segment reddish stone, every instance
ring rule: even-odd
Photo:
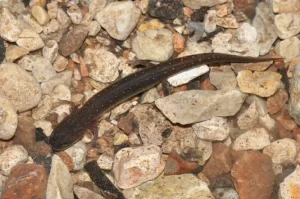
[[[68,168],[69,171],[72,171],[74,168],[74,164],[72,159],[71,156],[69,156],[65,151],[61,151],[57,153],[56,154],[58,155]]]
[[[204,166],[203,173],[212,181],[218,177],[222,175],[230,172],[232,166],[232,162],[230,152],[230,148],[224,144],[222,143],[215,143],[217,144],[213,144],[213,151],[211,156],[207,163]]]
[[[292,131],[290,131],[286,129],[278,122],[276,122],[276,128],[279,138],[292,138],[293,136],[291,132]]]
[[[216,90],[216,87],[213,85],[211,83],[209,79],[206,79],[200,83],[200,89],[205,90]]]
[[[295,127],[296,129],[297,125],[293,119],[291,118],[287,109],[285,109],[281,110],[276,116],[276,119],[283,127],[284,128],[287,130],[292,131]]]
[[[46,194],[47,178],[48,178],[46,170],[43,166],[35,164],[21,164],[13,167],[11,171],[10,175],[4,187],[2,195],[2,199],[42,199],[46,198]]]
[[[190,173],[200,170],[200,166],[195,162],[192,162],[186,161],[178,154],[173,150],[172,150],[167,159],[164,171],[165,176],[166,175],[173,175],[177,174]]]
[[[30,152],[30,155],[33,156],[47,156],[51,154],[52,150],[52,149],[49,144],[47,144],[43,141],[38,141],[34,146]]]
[[[128,135],[132,132],[133,128],[133,126],[134,114],[130,112],[131,113],[128,113],[125,117],[121,118],[117,125],[124,133]]]
[[[23,116],[18,118],[18,126],[15,135],[13,139],[14,144],[19,144],[23,146],[27,151],[30,151],[35,144],[36,143],[35,130],[34,121],[31,117]]]
[[[274,114],[280,111],[284,106],[288,100],[288,94],[284,89],[280,89],[272,96],[267,99],[267,109],[270,114]]]
[[[257,151],[248,151],[238,158],[236,162],[233,165],[231,172],[235,187],[238,192],[240,199],[270,199],[272,194],[274,181],[275,177],[273,170],[271,158],[269,156]]]
[[[7,148],[12,145],[13,145],[13,141],[12,140],[6,141],[8,140],[0,140],[0,154]]]

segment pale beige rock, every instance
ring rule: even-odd
[[[255,42],[257,38],[257,32],[256,28],[251,25],[252,24],[246,23],[242,23],[240,27],[237,30],[237,37],[240,42],[244,43],[248,43]]]
[[[32,55],[31,58],[33,59],[32,62],[32,73],[35,78],[38,82],[45,82],[56,76],[56,72],[53,66],[49,60],[39,55]]]
[[[280,14],[276,14],[274,23],[275,21],[276,32],[278,36],[282,39],[287,39],[298,34],[300,31],[300,14],[296,13],[284,13]]]
[[[2,8],[0,18],[0,34],[3,39],[8,41],[13,42],[17,41],[18,38],[21,32],[21,24],[9,10],[8,8]]]
[[[49,137],[51,134],[53,130],[52,125],[53,124],[49,121],[45,120],[39,120],[34,122],[34,126],[37,128],[39,128],[43,129],[44,134]]]
[[[120,145],[125,143],[129,140],[127,135],[123,133],[119,132],[117,132],[114,136],[113,141],[113,145],[116,145],[114,146]]]
[[[57,11],[57,18],[56,18],[59,23],[61,29],[66,28],[71,24],[71,21],[69,17],[64,11],[62,8],[58,8]]]
[[[52,98],[48,95],[43,95],[42,99],[38,105],[33,111],[32,113],[32,117],[34,120],[38,120],[42,119],[48,115],[52,109],[53,103]]]
[[[296,168],[290,175],[286,177],[282,183],[280,183],[279,196],[282,199],[286,199],[297,198],[300,194],[299,188],[298,188],[300,185],[300,167],[298,164]]]
[[[29,16],[25,15],[21,15],[23,21],[29,25],[29,26],[35,30],[35,32],[40,33],[43,31],[43,28],[39,23]]]
[[[205,31],[209,33],[214,31],[215,30],[217,25],[216,22],[217,18],[216,14],[217,14],[215,10],[208,10],[206,15],[205,16],[204,21],[204,25]]]
[[[60,73],[59,73],[55,76],[49,80],[41,84],[41,87],[43,94],[50,94],[56,85],[63,84],[69,87],[71,83],[72,72],[70,71],[64,71]]]
[[[58,2],[56,1],[52,1],[48,3],[47,2],[47,6],[48,14],[50,18],[51,19],[55,19],[57,16]]]
[[[60,25],[58,21],[55,19],[53,19],[43,27],[43,30],[44,34],[48,34],[53,33],[59,30],[60,29]]]
[[[67,13],[69,16],[72,22],[72,23],[76,24],[80,24],[80,21],[81,23],[83,17],[81,11],[81,9],[76,5],[71,5],[69,8],[68,6]]]
[[[25,48],[14,45],[10,45],[6,48],[5,57],[6,57],[6,61],[10,62],[14,62],[15,60],[20,58],[24,56],[25,55],[29,54],[29,51]]]
[[[74,192],[78,198],[83,199],[105,199],[104,197],[94,192],[87,188],[78,186],[76,185],[75,184],[73,188]]]
[[[102,169],[107,170],[111,170],[113,165],[113,158],[107,155],[103,154],[101,154],[97,161],[98,166]]]
[[[51,96],[54,103],[56,103],[62,101],[71,101],[71,92],[69,88],[65,85],[64,84],[60,84],[56,86],[51,93]]]
[[[295,36],[284,40],[277,43],[275,47],[275,52],[287,60],[291,60],[299,56],[300,52],[300,51],[299,47],[300,43],[299,39]]]
[[[231,15],[229,15],[225,17],[219,18],[221,17],[216,17],[215,21],[216,25],[226,28],[233,28],[235,29],[239,27],[239,24],[234,16],[230,14]]]
[[[281,80],[281,76],[280,74],[275,72],[269,71],[260,72],[256,71],[253,73],[249,70],[243,70],[238,73],[237,79],[239,87],[240,88],[242,92],[254,94],[263,97],[268,97],[274,94],[280,87]]]
[[[72,146],[65,150],[66,153],[70,156],[73,161],[74,168],[73,169],[74,171],[78,171],[83,169],[84,165],[86,162],[87,148],[85,144],[81,141],[79,141]]]
[[[240,114],[238,117],[237,123],[240,129],[250,129],[256,126],[258,122],[259,118],[259,114],[257,110],[256,104],[255,100],[253,103],[251,103],[247,110]]]
[[[43,7],[39,6],[33,6],[31,9],[31,13],[34,18],[39,22],[39,24],[43,25],[47,24],[50,20],[50,18],[47,12]]]
[[[133,105],[132,102],[128,101],[129,102],[124,102],[120,104],[111,110],[110,120],[111,118],[111,120],[115,119],[120,115],[124,113],[125,113],[130,110],[130,109]]]
[[[228,1],[226,0],[183,0],[184,5],[190,8],[194,9],[198,9],[202,7],[202,6],[206,6],[211,7],[217,5],[222,4]]]
[[[58,43],[54,40],[50,40],[46,42],[44,48],[42,49],[43,57],[48,59],[52,64],[58,55]]]
[[[54,68],[57,72],[61,72],[64,71],[68,63],[68,60],[64,57],[58,54],[53,64]]]
[[[96,21],[91,21],[91,23],[87,26],[87,30],[89,31],[88,35],[91,36],[96,36],[99,32],[101,29],[101,28],[100,24]]]
[[[16,42],[18,45],[24,48],[25,48],[30,51],[34,51],[43,47],[44,47],[44,43],[40,36],[37,33],[30,29],[23,29],[19,36],[18,40]]]
[[[300,9],[300,2],[297,0],[273,0],[272,3],[273,11],[276,13],[299,13]]]

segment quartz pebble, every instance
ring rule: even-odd
[[[16,111],[24,111],[29,110],[34,107],[40,102],[42,93],[39,85],[35,78],[33,77],[22,68],[15,64],[9,63],[4,64],[0,65],[0,75],[1,89],[4,94],[8,99],[15,107]]]
[[[8,8],[3,8],[0,17],[0,34],[3,39],[8,41],[13,42],[17,41],[18,38],[21,32],[21,24],[9,10]]]
[[[282,39],[287,39],[298,34],[300,31],[300,14],[294,13],[283,13],[275,16],[275,26],[277,35]]]
[[[298,188],[300,184],[300,167],[298,164],[294,171],[290,175],[285,178],[283,182],[280,183],[279,193],[279,197],[282,199],[298,198],[296,197],[298,197],[300,193]]]
[[[21,195],[23,199],[24,198],[45,198],[46,187],[47,183],[47,177],[48,177],[46,169],[41,165],[35,164],[21,164],[13,167],[10,175],[6,182],[3,192],[2,197],[4,199],[16,198],[16,195]]]
[[[275,52],[287,60],[291,60],[299,56],[300,52],[299,46],[300,44],[300,42],[298,38],[294,36],[294,37],[289,38],[284,40],[277,43],[275,47]]]
[[[43,53],[43,57],[47,58],[52,64],[58,55],[58,43],[54,40],[50,40],[48,41],[47,41],[42,51]]]
[[[70,71],[64,71],[60,73],[59,73],[55,76],[49,80],[41,84],[41,87],[43,94],[50,94],[54,88],[58,85],[62,84],[68,87],[70,86],[71,82],[72,72]]]
[[[268,155],[272,158],[272,162],[275,164],[279,164],[286,165],[290,163],[295,159],[296,155],[296,141],[292,139],[288,138],[284,138],[273,142],[268,146],[263,149],[263,153]]]
[[[240,42],[244,43],[248,43],[255,42],[257,38],[257,33],[256,28],[251,25],[248,23],[242,23],[242,24],[237,30],[237,37]]]
[[[74,166],[73,170],[75,171],[82,170],[86,162],[86,158],[87,152],[86,145],[82,142],[78,142],[74,144],[74,145],[64,151],[72,158],[72,159]]]
[[[5,55],[6,61],[11,62],[13,62],[18,59],[29,53],[29,52],[30,51],[25,48],[14,45],[9,45],[6,49]]]
[[[161,151],[159,147],[155,145],[150,145],[134,148],[126,148],[122,149],[116,153],[113,166],[113,170],[116,182],[116,183],[120,188],[125,189],[131,188],[139,185],[147,181],[152,180],[159,176],[163,170],[165,165],[164,161],[161,160]]]
[[[47,35],[55,32],[59,30],[60,29],[60,25],[58,21],[55,19],[53,19],[43,27],[43,33]]]
[[[240,108],[246,96],[238,90],[219,90],[215,91],[205,90],[189,90],[191,91],[178,92],[169,96],[159,99],[155,101],[156,106],[162,111],[164,115],[174,123],[187,124],[203,121],[215,116],[228,116],[235,115]]]
[[[51,94],[52,99],[54,103],[62,101],[71,101],[71,92],[69,88],[65,85],[64,84],[60,84],[56,86],[53,90]]]
[[[88,25],[86,29],[88,30],[88,35],[91,36],[95,36],[100,32],[101,28],[100,24],[96,21],[91,21],[89,25]]]
[[[132,49],[136,54],[138,59],[144,60],[161,61],[165,61],[169,59],[172,55],[174,51],[173,46],[172,36],[172,32],[166,29],[162,29],[158,30],[148,30],[144,32],[138,32],[137,36],[133,38],[132,45]]]
[[[52,158],[51,170],[49,176],[47,186],[46,194],[46,198],[57,198],[72,199],[74,198],[73,191],[73,183],[72,178],[69,172],[67,167],[64,163],[60,158],[59,156],[54,154]]]
[[[210,199],[213,197],[206,183],[202,181],[193,174],[184,174],[180,175],[176,175],[164,176],[162,175],[153,181],[151,182],[145,183],[133,189],[128,191],[127,195],[125,189],[125,198],[140,199],[145,199],[143,198],[152,199],[157,199],[155,198],[166,199],[175,198],[179,196],[182,198],[193,198]]]
[[[250,70],[239,71],[237,78],[238,84],[242,92],[255,94],[262,97],[268,97],[274,94],[280,87],[281,80],[281,75],[278,73],[270,71],[259,72],[255,71],[253,74]]]
[[[71,5],[69,8],[68,6],[67,13],[69,16],[73,24],[80,24],[80,21],[81,23],[83,17],[82,14],[82,13],[80,9],[77,5]]]
[[[12,145],[4,150],[0,155],[0,168],[3,174],[7,176],[10,174],[11,170],[14,166],[19,164],[24,163],[28,160],[28,154],[24,147],[20,145]]]
[[[15,134],[18,124],[18,117],[15,108],[11,102],[0,92],[0,139],[4,140],[8,140],[12,138]]]
[[[53,66],[56,71],[56,72],[60,72],[64,71],[68,63],[68,60],[64,57],[58,54],[53,64]]]
[[[18,40],[15,42],[19,45],[18,46],[25,48],[30,51],[34,51],[44,47],[45,44],[44,43],[42,39],[39,34],[30,29],[23,29],[19,36]]]
[[[198,137],[198,138],[206,140],[217,141],[225,140],[228,136],[230,131],[228,123],[227,123],[226,119],[219,117],[212,117],[211,119],[200,123],[195,124],[192,126],[194,131]]]
[[[108,4],[104,9],[97,13],[98,14],[94,17],[100,25],[108,32],[110,36],[118,40],[125,40],[129,35],[132,31],[136,25],[140,17],[141,12],[135,5],[132,1],[123,1],[121,2],[113,2]]]
[[[40,6],[33,6],[31,9],[31,13],[34,18],[39,22],[39,24],[43,25],[47,24],[50,20],[50,18],[48,14],[44,8]]]
[[[255,129],[249,130],[244,133],[238,137],[237,138],[234,142],[232,146],[233,149],[236,150],[250,150],[250,149],[254,150],[258,150],[262,149],[267,146],[270,145],[270,137],[267,131],[263,128],[257,128]]]
[[[69,17],[62,8],[57,8],[57,15],[56,15],[57,17],[56,18],[59,24],[60,28],[67,28],[71,23],[71,21]]]

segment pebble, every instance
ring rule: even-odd
[[[263,55],[267,54],[270,50],[272,46],[272,45],[277,38],[276,29],[274,23],[274,18],[275,16],[271,9],[270,9],[266,3],[262,2],[258,4],[257,4],[255,17],[254,17],[252,25],[256,28],[258,34],[257,41],[259,48],[259,55]]]
[[[120,40],[125,40],[133,30],[137,24],[141,14],[141,12],[135,5],[132,1],[123,1],[121,2],[113,2],[108,4],[104,9],[100,11],[96,14],[95,18],[100,25],[107,31],[109,35],[115,39]]]
[[[14,166],[11,171],[11,173],[5,184],[5,186],[3,190],[2,199],[21,198],[45,198],[46,187],[47,183],[47,179],[48,175],[46,170],[42,165],[32,164],[21,164]]]
[[[60,25],[58,21],[55,19],[53,19],[43,27],[43,30],[44,34],[48,35],[57,31],[60,29]]]
[[[212,52],[212,48],[210,44],[211,43],[206,42],[196,43],[198,42],[187,40],[185,50],[187,52],[190,54],[208,53],[210,53]]]
[[[221,27],[228,28],[237,29],[239,26],[239,24],[236,19],[233,15],[230,14],[226,16],[221,18],[220,17],[216,17],[215,21],[216,25],[220,26]]]
[[[278,194],[281,199],[288,199],[295,198],[299,197],[300,193],[298,188],[300,184],[299,182],[300,180],[300,175],[299,177],[300,171],[300,167],[298,164],[295,169],[291,174],[284,178],[283,182],[280,183],[279,194]]]
[[[277,35],[282,39],[287,39],[292,37],[296,35],[300,32],[300,14],[294,13],[283,13],[281,14],[277,14],[275,17],[275,26]]]
[[[204,22],[204,26],[205,32],[210,33],[216,30],[217,25],[216,22],[216,11],[214,10],[208,10],[206,16],[205,14]]]
[[[43,7],[39,6],[33,6],[31,9],[31,13],[32,15],[37,21],[40,25],[46,25],[50,20],[50,18],[47,12]]]
[[[86,49],[84,53],[84,62],[90,70],[89,71],[89,76],[93,79],[104,83],[111,82],[115,80],[116,80],[119,75],[118,69],[120,62],[120,60],[112,53],[102,48],[99,48],[95,49]]]
[[[0,177],[0,195],[2,195],[3,189],[8,178],[8,177],[1,174]]]
[[[150,199],[154,199],[158,198],[162,199],[179,198],[177,197],[184,198],[194,198],[209,199],[213,198],[213,197],[206,183],[202,181],[193,174],[184,174],[180,175],[172,175],[166,176],[162,175],[153,181],[148,183],[145,183],[137,187],[132,190],[130,189],[126,195],[126,189],[124,194],[126,198],[137,199],[143,199],[145,198]]]
[[[183,4],[181,0],[166,1],[158,0],[151,0],[153,1],[149,1],[148,9],[148,13],[153,17],[156,18],[160,18],[169,20],[173,20],[177,17],[179,17],[182,13]]]
[[[4,140],[8,140],[12,138],[15,134],[18,124],[18,116],[14,106],[3,94],[3,93],[0,92],[0,125],[0,139]]]
[[[217,71],[211,70],[209,74],[209,78],[212,85],[213,84],[218,90],[227,89],[236,89],[237,87],[237,81],[235,73],[232,71],[225,72],[219,71]]]
[[[251,25],[252,24],[246,23],[242,23],[238,29],[237,30],[237,37],[240,42],[245,43],[252,43],[256,41],[257,37],[257,32],[256,28]]]
[[[162,134],[163,131],[171,126],[170,122],[158,111],[151,105],[150,105],[144,104],[146,105],[140,105],[133,108],[130,112],[134,114],[135,118],[135,122],[138,124],[137,129],[140,137],[143,143],[147,145],[150,144],[159,145],[163,144],[163,139],[164,141]]]
[[[7,176],[10,174],[11,170],[14,166],[19,164],[24,163],[28,160],[28,154],[24,147],[20,145],[12,145],[5,149],[0,155],[0,168],[2,172],[2,174]]]
[[[25,23],[37,33],[41,33],[43,30],[43,28],[37,21],[30,17],[30,15],[21,15],[21,18],[23,21]]]
[[[71,85],[72,72],[70,71],[64,71],[62,72],[55,75],[57,76],[55,76],[49,80],[45,82],[42,82],[41,87],[43,95],[44,94],[50,94],[54,88],[58,85],[62,84],[68,87]]]
[[[2,11],[0,17],[0,36],[5,40],[10,41],[8,42],[13,42],[17,41],[21,32],[21,25],[19,21],[16,18],[10,11],[8,8],[2,8]]]
[[[130,109],[133,105],[132,102],[128,101],[129,102],[124,102],[115,107],[111,110],[110,120],[112,120],[116,119],[116,118],[130,110]]]
[[[257,124],[259,120],[259,114],[257,110],[256,104],[255,100],[254,102],[252,102],[248,108],[238,116],[237,124],[240,129],[249,129],[254,128]]]
[[[50,40],[46,42],[44,48],[42,50],[43,57],[46,58],[52,63],[54,62],[58,55],[58,43],[54,40]]]
[[[69,88],[66,85],[60,84],[56,86],[53,90],[51,94],[51,97],[54,103],[56,103],[62,101],[71,101],[71,92]]]
[[[55,19],[57,16],[58,2],[56,1],[52,1],[48,3],[47,4],[47,8],[48,14],[50,18],[51,19]]]
[[[274,94],[280,87],[281,81],[280,82],[281,77],[282,76],[278,73],[270,71],[266,71],[262,72],[256,71],[252,73],[250,70],[246,70],[238,72],[237,79],[240,90],[245,93],[249,93],[257,95],[261,97],[268,97]]]
[[[100,32],[101,28],[100,24],[96,21],[91,21],[87,27],[86,28],[88,31],[88,35],[91,36],[95,36]]]
[[[190,8],[195,9],[199,9],[204,6],[212,7],[227,2],[227,0],[216,0],[212,1],[208,0],[184,0],[182,1],[184,5]]]
[[[29,54],[29,50],[25,49],[27,48],[20,47],[16,45],[10,45],[6,48],[5,57],[7,62],[13,62],[18,59],[28,54]]]
[[[56,76],[56,72],[53,66],[49,60],[39,55],[34,55],[30,58],[32,59],[31,65],[32,63],[32,73],[35,78],[38,82],[46,82]]]
[[[264,116],[267,115],[268,111],[267,113],[267,105],[266,101],[262,98],[255,95],[250,95],[246,98],[245,102],[250,105],[251,104],[255,102],[256,108],[260,116]]]
[[[214,189],[214,190],[213,194],[218,196],[216,197],[219,197],[219,199],[239,199],[239,196],[235,189],[226,187],[224,188],[218,188]]]
[[[64,57],[58,54],[53,64],[53,66],[56,71],[57,72],[61,72],[65,70],[67,65],[68,65],[68,60]]]
[[[76,185],[74,185],[73,190],[77,197],[81,199],[105,199],[104,197],[94,192],[87,188]]]
[[[227,122],[227,120],[221,117],[212,117],[211,119],[200,123],[197,123],[192,126],[194,131],[198,138],[205,140],[216,141],[220,141],[225,140],[228,136],[230,131],[229,126],[229,125]]]
[[[42,94],[40,87],[37,81],[32,76],[19,66],[15,64],[9,63],[4,64],[0,65],[0,75],[1,89],[10,102],[14,105],[17,111],[24,111],[29,110],[36,106],[40,102]]]
[[[44,118],[49,114],[52,109],[53,103],[52,98],[48,95],[44,95],[43,94],[42,99],[38,105],[34,110],[33,108],[32,117],[35,120],[39,120]]]
[[[242,134],[238,137],[236,139],[233,143],[232,147],[233,149],[238,151],[243,150],[258,150],[262,149],[267,146],[271,144],[270,139],[270,137],[266,129],[264,128],[256,128],[249,130]]]
[[[170,84],[175,87],[178,86],[185,84],[194,79],[208,72],[209,71],[209,67],[206,65],[202,65],[202,66],[194,68],[190,70],[188,70],[172,76],[167,79]]]
[[[138,34],[133,38],[132,43],[132,49],[136,54],[138,59],[142,60],[161,61],[167,61],[172,55],[174,51],[173,47],[172,32],[168,30],[163,28],[164,29],[156,30],[148,30],[144,32],[138,32]]]
[[[289,12],[296,13],[300,11],[300,2],[297,0],[273,0],[272,3],[273,11],[276,13],[287,13]]]
[[[268,113],[273,114],[274,114],[280,111],[285,105],[288,100],[289,97],[287,91],[283,89],[279,89],[274,95],[270,96],[267,100],[267,107]]]
[[[153,103],[156,99],[160,98],[160,95],[156,88],[152,88],[152,89],[147,90],[149,91],[144,92],[140,99],[140,103],[142,104],[147,103]]]
[[[71,23],[71,19],[69,17],[62,8],[57,8],[57,14],[56,18],[59,23],[61,29],[63,29],[69,27],[69,26]],[[83,29],[82,31],[84,31]]]
[[[115,156],[113,167],[113,172],[115,177],[116,183],[120,188],[125,189],[131,188],[139,185],[147,181],[152,180],[158,177],[162,172],[165,166],[165,162],[161,160],[161,150],[158,146],[154,145],[145,146],[134,148],[124,148],[117,152]]]
[[[272,158],[272,162],[275,164],[287,165],[288,164],[294,161],[296,154],[297,148],[296,150],[297,145],[296,141],[292,139],[288,138],[282,138],[284,139],[280,139],[273,142],[268,146],[263,149],[263,153],[268,155]]]
[[[43,131],[43,132],[46,136],[50,136],[53,130],[52,125],[52,123],[50,121],[46,120],[39,120],[34,122],[34,126],[37,128],[41,128]]]
[[[97,162],[98,165],[101,169],[106,170],[112,170],[114,159],[111,157],[107,155],[103,154],[101,154],[98,159]]]
[[[55,198],[72,199],[74,198],[73,191],[73,183],[71,175],[69,172],[67,167],[64,163],[60,158],[59,156],[54,154],[52,158],[51,170],[49,176],[47,186],[46,194],[46,198]]]
[[[276,114],[275,118],[286,130],[291,131],[297,127],[297,126],[296,122],[292,119],[288,112],[288,110],[284,108],[285,109],[283,109],[277,114]]]
[[[44,47],[45,44],[44,43],[42,39],[39,34],[30,29],[23,29],[19,36],[19,37],[16,42],[18,46],[25,48],[30,51],[34,51]]]
[[[205,175],[211,182],[218,178],[220,176],[224,174],[226,174],[230,172],[232,166],[232,162],[231,158],[230,149],[229,147],[222,143],[217,143],[213,144],[213,152],[211,156],[207,162],[204,166],[202,171]]]
[[[179,123],[184,125],[207,120],[215,116],[230,116],[235,115],[240,108],[246,96],[238,90],[219,90],[215,91],[207,90],[190,90],[188,91],[178,92],[169,96],[159,99],[155,101],[156,106],[162,111],[164,115],[174,123]]]
[[[77,26],[71,30],[66,34],[63,36],[59,44],[59,53],[64,56],[66,57],[77,51],[80,48],[84,41],[88,33],[88,31],[84,28],[81,26]]]
[[[231,175],[233,179],[235,187],[238,193],[240,198],[270,198],[273,190],[274,179],[275,177],[273,171],[271,158],[265,154],[255,151],[249,151],[241,155],[235,162],[231,170]]]
[[[86,145],[82,142],[78,142],[74,144],[74,145],[64,151],[72,158],[74,166],[73,170],[75,171],[82,170],[86,161],[87,150]]]
[[[75,5],[71,5],[69,8],[68,6],[67,13],[69,16],[73,24],[80,24],[80,22],[81,22],[83,18],[82,13],[79,7],[80,6]]]
[[[300,52],[299,46],[300,42],[298,38],[294,36],[294,37],[289,38],[284,40],[277,43],[275,47],[275,52],[288,61],[290,61],[295,58],[299,56]]]

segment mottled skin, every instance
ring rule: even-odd
[[[71,146],[82,138],[86,129],[90,126],[92,122],[98,118],[102,114],[119,104],[132,97],[154,86],[170,76],[202,64],[207,64],[227,62],[243,63],[272,61],[280,58],[261,58],[245,57],[225,54],[211,53],[206,53],[204,54],[198,54],[175,59],[141,70],[117,81],[99,92],[91,98],[78,110],[70,115],[60,123],[58,125],[53,131],[49,139],[49,142],[53,149],[57,151],[63,150]]]

